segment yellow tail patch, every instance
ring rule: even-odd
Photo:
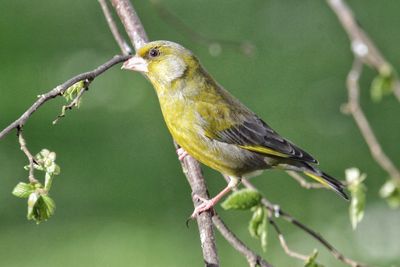
[[[308,172],[305,171],[304,174],[305,174],[311,178],[317,181],[325,186],[329,188],[330,186],[323,178],[312,173]]]

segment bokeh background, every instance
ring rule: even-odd
[[[49,102],[30,119],[25,128],[25,136],[32,153],[44,148],[56,151],[62,171],[55,179],[51,195],[56,201],[57,209],[53,218],[39,225],[26,220],[26,201],[12,196],[11,191],[19,181],[27,181],[27,172],[22,168],[28,162],[18,146],[15,133],[10,134],[0,142],[0,266],[203,266],[196,224],[187,229],[184,222],[192,210],[189,187],[182,173],[169,135],[163,121],[155,94],[149,83],[140,75],[127,72],[115,67],[94,81],[84,98],[80,109],[71,111],[55,127],[51,124],[65,102],[61,97]],[[176,41],[193,50],[208,70],[218,81],[281,133],[317,157],[323,169],[337,177],[344,177],[344,169],[355,166],[367,173],[368,199],[365,218],[356,230],[352,231],[348,216],[348,204],[333,193],[323,190],[305,190],[285,174],[278,172],[267,172],[253,181],[268,198],[323,235],[342,252],[357,260],[380,266],[400,266],[400,212],[389,208],[378,196],[378,190],[388,176],[375,163],[351,118],[342,114],[338,109],[346,100],[345,78],[352,61],[348,39],[336,18],[324,1],[312,0],[190,1],[166,0],[161,3],[194,31],[209,38],[251,43],[255,48],[252,56],[245,55],[234,46],[224,45],[218,55],[210,53],[208,45],[197,41],[165,21],[148,1],[133,1],[150,38]],[[0,129],[15,119],[41,94],[78,73],[93,69],[119,52],[105,21],[97,1],[22,1],[2,0],[0,6]],[[352,0],[350,4],[358,19],[392,64],[400,70],[399,51],[400,2]],[[367,68],[362,79],[362,104],[385,150],[399,164],[400,105],[392,96],[377,104],[372,103],[369,94],[370,83],[375,73]],[[343,266],[312,239],[294,227],[278,219],[291,248],[309,254],[314,247],[320,250],[320,261],[327,266]],[[247,229],[250,212],[226,212],[217,207],[221,215],[235,232],[253,248],[262,253],[258,241],[250,238]],[[268,250],[263,256],[277,266],[302,266],[301,262],[289,258],[282,250],[271,227]],[[246,261],[217,234],[218,247],[222,266],[247,266]],[[216,194],[226,183],[217,172],[204,168],[210,192]]]

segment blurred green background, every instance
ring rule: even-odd
[[[26,201],[12,196],[11,191],[18,182],[27,180],[27,172],[22,168],[28,162],[19,148],[14,131],[0,142],[0,266],[203,266],[196,223],[186,229],[185,220],[192,211],[189,187],[182,173],[169,135],[163,121],[155,94],[149,83],[140,75],[122,71],[117,66],[93,82],[79,109],[71,111],[55,126],[51,125],[65,101],[61,98],[49,102],[30,119],[25,128],[25,136],[32,153],[44,148],[56,151],[62,171],[55,179],[51,194],[57,205],[56,215],[47,222],[38,225],[26,219]],[[150,38],[177,41],[195,52],[212,75],[225,87],[268,122],[271,126],[318,158],[324,170],[337,177],[344,177],[344,169],[355,166],[367,173],[368,201],[365,218],[356,231],[352,231],[348,216],[348,204],[333,193],[323,190],[305,190],[285,174],[271,171],[253,180],[269,199],[322,234],[346,255],[360,261],[380,266],[400,266],[400,212],[390,209],[377,195],[387,176],[375,163],[351,118],[342,114],[338,109],[346,100],[345,78],[352,61],[348,39],[336,18],[324,1],[314,0],[189,1],[165,0],[162,4],[195,31],[209,38],[250,42],[255,48],[253,56],[247,56],[231,46],[223,45],[219,56],[212,56],[207,45],[197,42],[166,22],[148,1],[133,1]],[[97,1],[21,1],[2,0],[0,6],[0,127],[4,128],[15,119],[41,94],[78,73],[93,69],[119,52],[105,21]],[[373,1],[355,0],[350,3],[360,22],[395,67],[400,70],[399,1]],[[400,104],[391,96],[377,104],[370,102],[369,87],[375,73],[367,68],[362,79],[362,104],[387,154],[399,163]],[[320,249],[319,260],[327,266],[343,266],[312,239],[291,225],[278,219],[291,248],[307,254],[314,248]],[[253,248],[261,253],[258,241],[250,238],[247,230],[248,212],[226,212],[216,208],[234,231]],[[282,251],[275,233],[270,229],[268,251],[262,255],[276,266],[302,266],[301,262],[291,259]],[[222,266],[247,266],[246,261],[217,234],[218,247]],[[209,190],[213,196],[226,184],[217,172],[204,168]]]

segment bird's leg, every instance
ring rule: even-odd
[[[183,159],[189,154],[181,147],[179,147],[176,151],[176,152],[178,155],[178,157],[179,161],[183,161]]]
[[[221,199],[224,196],[228,193],[240,183],[241,179],[237,177],[235,177],[229,176],[230,180],[227,186],[220,192],[214,197],[211,199],[205,199],[199,196],[195,195],[193,197],[203,202],[200,205],[195,208],[191,216],[189,216],[193,219],[199,214],[210,209],[216,205]]]

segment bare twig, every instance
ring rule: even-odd
[[[327,189],[327,187],[320,183],[315,183],[306,181],[306,179],[302,177],[299,173],[292,171],[286,171],[288,174],[290,176],[300,184],[303,188],[310,189],[320,189],[322,188]]]
[[[28,178],[30,183],[33,184],[38,183],[38,181],[34,176],[34,169],[35,159],[27,147],[26,142],[23,136],[21,127],[18,127],[17,130],[18,139],[20,146],[20,148],[24,153],[28,159],[29,163],[29,173]]]
[[[132,49],[122,36],[118,29],[117,25],[116,24],[108,7],[106,0],[98,0],[110,29],[112,33],[115,40],[119,46],[121,50],[124,55],[128,55],[132,53]]]
[[[218,214],[214,213],[214,215],[212,218],[214,224],[217,229],[222,235],[231,245],[234,248],[245,257],[248,261],[250,266],[253,267],[257,266],[266,267],[272,267],[272,265],[271,265],[267,262],[260,256],[247,247],[226,225],[218,215]]]
[[[29,108],[16,120],[0,132],[0,139],[2,138],[14,129],[18,128],[22,128],[26,122],[38,108],[51,99],[56,97],[60,95],[64,92],[71,86],[76,83],[83,80],[87,80],[92,81],[98,76],[113,66],[119,63],[127,60],[130,56],[122,56],[118,55],[91,71],[80,74],[74,77],[59,85],[45,94],[40,95],[38,100]]]
[[[344,0],[327,0],[328,4],[335,13],[343,27],[347,33],[351,42],[351,47],[355,57],[359,57],[362,62],[377,70],[380,74],[384,74],[388,75],[392,70],[390,63],[384,58],[379,50],[374,43],[369,37],[366,33],[357,22],[349,6],[346,4]],[[400,82],[397,77],[395,77],[393,90],[396,97],[400,102]]]
[[[261,202],[275,217],[280,217],[299,228],[312,237],[325,247],[335,258],[348,265],[352,267],[367,267],[367,265],[362,264],[355,261],[351,259],[346,257],[341,253],[332,245],[324,238],[321,235],[302,223],[289,214],[283,211],[279,206],[272,203],[264,197],[262,197]],[[245,187],[253,190],[258,191],[256,187],[246,179],[242,179],[242,182]]]
[[[279,227],[275,221],[273,219],[269,218],[269,222],[273,227],[276,232],[277,232],[280,243],[282,248],[284,249],[285,253],[291,257],[305,261],[309,258],[309,256],[293,251],[289,248],[283,235]]]
[[[142,46],[149,41],[149,40],[142,24],[135,10],[129,0],[111,0],[112,4],[117,12],[120,19],[131,41],[134,46],[135,50],[137,50]]]
[[[358,127],[370,150],[372,156],[375,160],[390,176],[393,179],[400,181],[400,172],[399,170],[385,153],[382,148],[359,103],[359,96],[360,92],[359,83],[359,79],[361,75],[363,65],[360,59],[356,56],[354,60],[352,68],[349,73],[347,77],[348,101],[347,105],[345,107],[344,111],[352,115]]]
[[[82,82],[84,83],[83,87],[76,96],[69,104],[65,105],[63,105],[61,114],[59,114],[55,120],[54,119],[53,124],[56,124],[61,118],[65,117],[66,111],[69,110],[70,110],[75,107],[78,107],[81,99],[84,93],[88,90],[88,86],[91,82],[91,81],[87,79]]]

